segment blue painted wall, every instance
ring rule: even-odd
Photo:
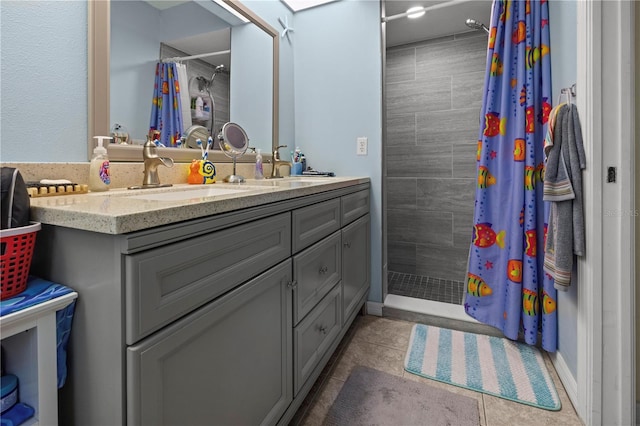
[[[0,57],[1,66],[0,139],[0,161],[31,162],[68,162],[87,161],[87,3],[78,1],[63,2],[23,1],[0,1],[0,38],[2,42]]]
[[[569,1],[549,1],[549,8],[551,43],[552,87],[554,96],[553,105],[557,104],[560,90],[565,87],[569,87],[577,81],[577,58],[576,54],[577,44],[576,26],[577,22],[577,6],[575,0]],[[558,351],[562,356],[574,378],[577,379],[577,285],[574,280],[568,292],[558,292]]]
[[[343,0],[296,13],[293,27],[297,29],[294,34],[295,114],[295,145],[300,147],[305,154],[309,165],[317,169],[334,171],[339,176],[365,175],[371,177],[371,242],[372,260],[370,301],[382,302],[381,263],[382,259],[381,146],[381,38],[380,4],[376,1]],[[368,156],[356,156],[356,137],[368,137]]]

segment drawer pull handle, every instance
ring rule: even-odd
[[[290,289],[295,289],[297,286],[297,281],[295,280],[293,281],[291,281],[287,283],[287,287]]]
[[[322,274],[326,274],[328,271],[328,267],[325,265],[324,265],[319,269],[319,273]]]
[[[350,242],[346,242],[342,245],[344,245],[344,247],[349,248],[351,247],[351,243]]]
[[[327,334],[327,328],[324,326],[320,326],[319,329],[320,332],[325,335]]]

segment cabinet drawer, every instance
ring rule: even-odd
[[[306,316],[313,308],[334,286],[341,278],[341,238],[340,231],[337,232],[302,252],[294,256],[294,279],[296,283],[294,290],[294,324],[296,324]]]
[[[319,361],[341,330],[341,285],[337,284],[333,289],[294,330],[294,396],[299,391],[313,371]]]
[[[289,213],[281,214],[132,255],[125,257],[126,307],[126,344],[132,344],[156,330],[238,285],[290,256],[291,250],[290,218]]]
[[[294,210],[292,213],[293,253],[297,252],[309,246],[334,232],[340,228],[340,198],[331,200]]]
[[[341,209],[342,213],[341,220],[341,225],[343,227],[369,212],[370,195],[369,190],[364,190],[341,197]]]

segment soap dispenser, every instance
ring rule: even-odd
[[[264,178],[263,171],[263,161],[261,153],[261,149],[256,149],[256,150],[255,173],[254,178],[258,180]]]
[[[96,136],[97,144],[93,151],[93,156],[90,163],[89,178],[89,191],[96,192],[106,191],[110,188],[108,186],[110,183],[110,177],[109,162],[106,149],[103,145],[105,139],[109,140],[113,138],[105,136]]]

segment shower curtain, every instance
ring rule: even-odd
[[[168,147],[175,147],[178,140],[184,131],[181,110],[180,87],[179,82],[178,71],[175,63],[168,63],[158,62],[156,68],[154,90],[150,122],[150,134],[156,130],[160,132],[159,142]]]
[[[477,154],[477,181],[474,217],[473,238],[470,249],[466,287],[465,312],[479,321],[501,329],[507,338],[517,339],[520,332],[527,344],[535,344],[541,331],[543,349],[552,352],[556,350],[557,334],[556,292],[551,277],[543,272],[544,244],[548,208],[542,200],[544,165],[543,141],[551,108],[551,70],[549,50],[549,28],[548,5],[546,1],[514,0],[494,0],[488,45],[487,64]]]

